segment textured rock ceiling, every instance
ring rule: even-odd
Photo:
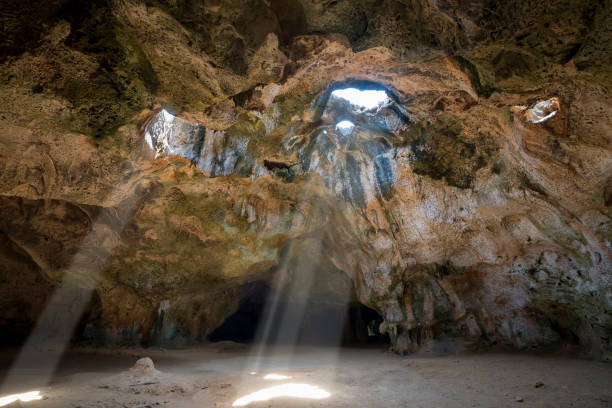
[[[91,289],[94,293],[76,335],[100,344],[178,344],[205,339],[238,308],[246,287],[260,282],[269,285],[281,270],[296,283],[312,278],[299,296],[311,297],[311,309],[357,300],[377,311],[396,351],[413,351],[431,339],[446,335],[473,347],[505,345],[523,349],[570,346],[587,355],[606,359],[612,355],[612,123],[610,115],[611,7],[610,1],[469,1],[381,0],[53,1],[5,1],[0,11],[0,241],[0,328],[17,342],[29,331],[59,281],[73,288],[74,299],[66,299],[65,312]],[[352,105],[335,91],[349,88],[384,92],[389,99],[369,109]],[[348,120],[354,127],[336,126]]]

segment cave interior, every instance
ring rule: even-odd
[[[3,0],[0,6],[0,407],[102,408],[205,407],[562,407],[612,407],[612,8],[612,0],[24,0]]]

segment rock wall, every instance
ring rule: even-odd
[[[0,325],[16,338],[26,335],[59,281],[95,294],[76,334],[98,344],[180,345],[204,340],[238,308],[243,289],[256,281],[271,284],[280,273],[297,283],[311,274],[310,295],[324,304],[350,298],[378,311],[384,320],[379,329],[389,335],[397,352],[415,351],[432,339],[448,336],[473,347],[504,345],[524,349],[566,346],[591,356],[608,360],[612,352],[612,160],[608,62],[609,3],[550,1],[535,11],[518,1],[504,8],[495,2],[477,2],[466,8],[452,2],[391,1],[331,2],[305,1],[193,2],[85,1],[64,2],[34,43],[20,49],[11,42],[0,69],[0,200],[1,267]],[[352,87],[385,93],[388,98],[371,108],[353,106],[334,92]]]

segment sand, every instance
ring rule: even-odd
[[[0,398],[11,392],[40,391],[41,400],[14,403],[11,407],[103,408],[228,407],[252,393],[270,389],[278,394],[297,391],[306,393],[306,398],[282,396],[244,406],[255,407],[423,407],[612,407],[612,364],[553,355],[542,356],[526,354],[492,353],[437,356],[422,353],[416,356],[401,357],[379,348],[283,348],[259,350],[232,343],[221,343],[185,350],[124,349],[120,350],[76,349],[67,353],[49,385],[40,385],[36,367],[26,367],[15,373],[24,385],[21,389],[3,390]],[[0,375],[5,376],[13,354],[9,349],[0,353]],[[155,366],[145,359],[135,368],[134,363],[142,357],[150,357]]]

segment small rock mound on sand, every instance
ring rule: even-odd
[[[164,373],[156,369],[151,358],[146,357],[138,360],[129,370],[108,378],[102,381],[101,388],[106,388],[124,392],[149,394],[154,395],[160,395],[170,393],[179,393],[184,394],[191,393],[202,386],[197,379],[182,376],[174,374]]]
[[[136,361],[136,362],[128,372],[136,376],[151,376],[160,375],[161,373],[160,371],[156,370],[152,359],[148,357],[144,357]]]

